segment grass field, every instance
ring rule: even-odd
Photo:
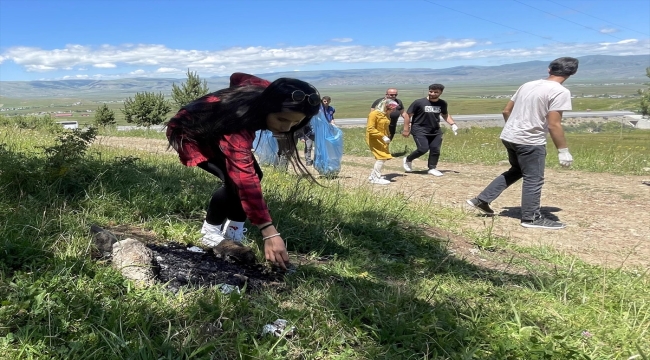
[[[71,117],[59,117],[58,120],[73,120],[83,124],[92,124],[94,113],[106,100],[108,107],[114,111],[119,125],[127,125],[121,111],[123,98],[107,97],[106,99],[84,99],[80,98],[54,99],[24,99],[0,98],[3,108],[13,108],[22,107],[26,109],[2,112],[7,115],[23,115],[38,112],[59,112],[72,113]],[[511,95],[515,92],[519,84],[507,85],[482,85],[456,84],[447,86],[442,97],[449,102],[449,110],[452,115],[459,115],[500,113]],[[641,84],[573,84],[569,82],[567,86],[577,98],[573,100],[574,111],[595,110],[626,110],[635,111],[639,106],[637,90],[645,86]],[[332,104],[336,109],[337,118],[349,118],[366,117],[374,100],[384,95],[386,87],[350,87],[323,87],[319,89],[322,95],[330,95],[333,100]],[[407,107],[416,99],[427,95],[427,86],[411,86],[399,87],[399,97]],[[609,95],[626,96],[622,98],[608,98]],[[500,98],[479,98],[484,97],[503,96]],[[584,96],[602,96],[600,97],[582,97]],[[94,111],[90,114],[87,110]]]
[[[498,248],[522,254],[512,266],[526,271],[508,273],[473,265],[453,256],[442,239],[428,237],[423,228],[437,227],[461,234],[478,243],[491,235],[489,227],[468,232],[454,225],[468,214],[460,210],[413,203],[404,198],[383,195],[365,188],[345,189],[332,182],[321,188],[288,174],[267,169],[262,187],[291,253],[329,260],[321,264],[304,265],[287,277],[284,288],[225,295],[213,288],[187,289],[174,295],[161,286],[139,289],[106,264],[89,260],[89,225],[127,224],[152,231],[161,238],[195,244],[207,199],[215,186],[214,179],[198,170],[181,168],[174,156],[158,156],[139,151],[94,147],[85,154],[80,147],[63,147],[59,133],[0,125],[0,291],[0,359],[643,359],[650,355],[650,279],[647,272],[591,266],[547,248],[520,248],[498,240]],[[570,134],[569,143],[585,145],[585,153],[575,149],[576,167],[587,154],[594,159],[584,170],[635,173],[635,166],[598,166],[598,158],[609,162],[615,149],[633,165],[648,159],[648,133],[635,131],[623,134]],[[490,163],[504,158],[491,129],[473,129],[445,139],[445,160]],[[260,336],[262,326],[281,317],[297,327],[299,336],[291,340]],[[364,154],[359,144],[360,128],[346,130],[346,153]],[[259,235],[253,231],[249,237],[259,242]]]
[[[650,130],[633,130],[625,128],[624,132],[620,132],[620,123],[608,123],[601,126],[602,132],[597,134],[589,133],[571,132],[567,131],[566,138],[571,152],[574,158],[573,169],[582,171],[640,175],[647,174],[650,167]],[[440,161],[474,164],[494,165],[502,161],[507,161],[507,154],[503,145],[499,139],[501,128],[478,128],[460,129],[458,136],[454,136],[450,130],[445,132]],[[372,156],[365,142],[365,128],[345,129],[344,153],[361,156]],[[412,137],[405,138],[397,134],[390,146],[395,156],[403,156],[416,149]],[[549,137],[547,162],[546,166],[550,168],[558,168],[557,152]]]

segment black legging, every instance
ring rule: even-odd
[[[198,164],[197,166],[206,171],[216,176],[222,180],[222,186],[214,192],[211,199],[207,210],[206,223],[219,226],[227,219],[244,222],[247,217],[243,209],[237,188],[232,179],[228,174],[226,170],[225,158],[223,154],[218,154],[221,155]],[[256,173],[261,182],[263,175],[262,170],[254,158],[254,165]]]

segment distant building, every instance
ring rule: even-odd
[[[62,125],[64,129],[77,129],[78,127],[78,122],[76,121],[61,121],[56,123]]]

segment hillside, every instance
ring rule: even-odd
[[[429,84],[433,82],[481,84],[485,83],[514,84],[546,76],[545,69],[549,61],[530,61],[496,66],[461,66],[443,69],[405,69],[399,68],[379,69],[334,70],[272,73],[258,75],[271,80],[281,77],[297,77],[321,87],[334,86],[378,86],[391,85],[398,86],[424,84]],[[135,92],[150,91],[168,94],[174,82],[179,83],[185,79],[171,78],[127,78],[116,80],[69,80],[47,81],[0,81],[0,96],[15,98],[33,98],[80,97],[132,96]],[[629,82],[640,83],[646,81],[645,68],[650,66],[650,55],[620,56],[593,55],[580,57],[580,68],[575,80],[582,83],[593,82]],[[210,89],[218,89],[228,85],[228,76],[206,78]]]

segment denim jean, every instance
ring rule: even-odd
[[[511,166],[508,170],[497,177],[479,194],[477,198],[482,201],[489,203],[493,201],[506,189],[514,183],[523,178],[521,205],[521,221],[529,221],[541,217],[540,209],[541,195],[542,187],[544,183],[544,177],[546,150],[546,145],[525,145],[502,141],[507,150],[509,162]]]

